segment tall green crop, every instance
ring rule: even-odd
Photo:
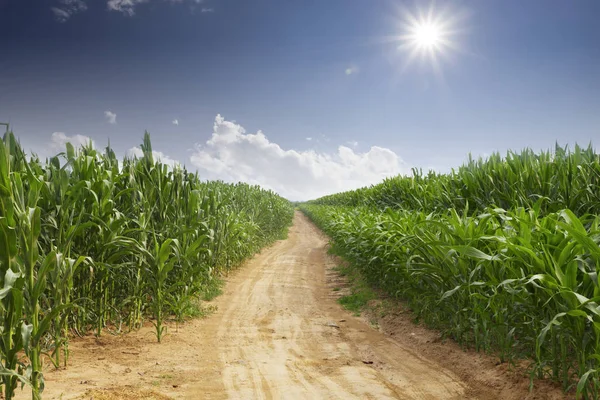
[[[109,146],[102,153],[89,144],[77,150],[68,143],[65,151],[43,162],[36,157],[28,159],[12,134],[8,131],[0,145],[0,373],[5,397],[10,400],[19,383],[31,386],[33,398],[39,398],[43,390],[42,357],[48,355],[56,366],[68,363],[68,343],[71,332],[83,334],[91,330],[100,336],[105,329],[117,330],[123,325],[131,329],[139,328],[147,317],[155,324],[158,342],[166,332],[164,321],[174,316],[180,321],[192,300],[212,285],[215,276],[238,265],[265,245],[280,237],[291,223],[293,208],[291,203],[272,192],[250,185],[202,181],[198,175],[176,166],[172,168],[154,159],[149,134],[145,135],[142,145],[143,157],[119,161]]]
[[[418,318],[439,329],[459,342],[483,351],[497,351],[502,362],[524,357],[534,360],[532,374],[561,381],[566,391],[574,386],[579,397],[596,398],[600,395],[600,289],[597,273],[600,268],[599,157],[590,147],[586,150],[576,147],[572,153],[557,147],[555,154],[526,151],[520,154],[510,153],[505,160],[496,155],[485,161],[471,161],[452,174],[392,178],[370,188],[333,195],[302,205],[301,209],[330,236],[345,257],[359,267],[368,281],[391,295],[408,301]]]
[[[425,175],[420,170],[414,169],[411,176],[398,176],[386,179],[380,184],[356,190],[323,197],[311,203],[323,205],[370,206],[383,210],[387,208],[429,211],[444,211],[450,208],[462,210],[468,205],[472,212],[477,212],[491,206],[507,209],[520,206],[530,208],[541,199],[540,210],[543,214],[547,212],[555,212],[567,208],[579,215],[583,215],[587,213],[600,214],[600,155],[596,153],[591,145],[585,148],[576,145],[572,151],[557,145],[554,151],[536,153],[528,149],[518,153],[510,151],[503,158],[497,153],[484,160],[469,159],[467,163],[448,174],[438,174],[432,171]]]

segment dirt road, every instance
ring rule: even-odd
[[[326,288],[324,276],[328,259],[325,249],[325,240],[305,217],[298,214],[286,240],[265,251],[232,280],[227,294],[221,298],[218,328],[214,334],[216,347],[222,364],[222,383],[229,398],[244,399],[416,399],[465,399],[464,386],[453,374],[419,357],[408,349],[399,347],[396,343],[363,323],[348,316],[328,295],[330,289]]]
[[[47,373],[47,390],[44,398],[138,398],[243,399],[462,399],[474,397],[472,387],[440,364],[425,358],[412,348],[379,332],[341,308],[331,296],[332,290],[326,283],[326,272],[335,262],[326,252],[326,238],[301,214],[297,213],[287,239],[278,242],[258,255],[229,278],[224,294],[215,300],[218,310],[207,318],[187,323],[176,332],[172,326],[162,345],[154,343],[151,328],[118,337],[107,335],[98,339],[90,337],[72,342],[72,362],[68,369]]]

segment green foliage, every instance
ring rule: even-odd
[[[337,301],[346,309],[353,312],[357,316],[359,316],[364,307],[367,306],[370,301],[376,298],[375,293],[368,283],[365,281],[360,272],[354,265],[344,265],[337,267],[339,274],[347,278],[350,286],[350,294],[342,296]],[[338,291],[340,288],[334,288],[334,291]]]
[[[289,202],[272,192],[248,185],[201,181],[198,175],[179,167],[171,168],[153,158],[149,134],[144,135],[142,158],[118,161],[110,147],[101,154],[89,144],[80,150],[67,143],[65,151],[43,162],[36,157],[27,159],[12,133],[8,132],[0,143],[0,377],[6,399],[11,399],[19,383],[31,386],[33,399],[40,398],[43,387],[41,355],[48,354],[56,366],[68,363],[68,336],[72,330],[81,333],[94,330],[98,336],[108,327],[118,328],[124,324],[132,330],[140,326],[144,318],[152,318],[159,342],[165,333],[164,318],[174,317],[178,322],[194,312],[194,299],[218,286],[215,282],[221,273],[238,265],[267,244],[281,237],[291,223],[293,208]]]
[[[302,210],[331,237],[336,247],[362,274],[368,282],[390,295],[407,301],[418,318],[459,342],[482,351],[496,351],[503,362],[521,358],[533,359],[532,376],[549,377],[563,383],[565,390],[575,389],[579,397],[598,398],[600,382],[600,288],[597,274],[600,267],[600,223],[598,193],[599,166],[598,155],[578,149],[572,154],[557,152],[554,158],[525,152],[501,162],[493,157],[487,163],[471,164],[450,175],[429,175],[425,185],[409,186],[422,178],[395,178],[372,188],[330,196],[301,206]],[[464,194],[456,198],[460,186]],[[406,185],[401,191],[396,184]],[[395,204],[391,198],[402,199]]]
[[[504,158],[497,153],[486,159],[469,160],[466,164],[448,174],[438,174],[430,171],[426,176],[422,171],[414,169],[412,176],[398,176],[386,179],[380,184],[356,190],[323,197],[310,203],[324,205],[347,206],[364,206],[375,207],[381,210],[388,208],[412,210],[416,209],[428,212],[442,212],[449,209],[464,210],[468,207],[474,214],[491,206],[506,209],[517,207],[533,208],[536,204],[542,214],[558,211],[567,208],[579,215],[590,214],[600,214],[600,155],[595,153],[591,144],[586,149],[576,145],[573,151],[557,146],[554,152],[546,152],[536,153],[529,149],[518,153],[510,151]]]
[[[222,294],[222,289],[224,285],[224,281],[216,276],[209,284],[205,286],[202,292],[202,300],[207,301],[211,301]]]

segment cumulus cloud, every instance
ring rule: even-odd
[[[359,143],[356,141],[349,141],[346,143],[353,147],[357,147]]]
[[[174,119],[172,122],[173,125],[179,125],[179,123],[178,119]]]
[[[91,142],[92,146],[95,147],[95,143],[90,137],[82,135],[77,134],[72,136],[69,136],[62,132],[54,132],[51,137],[50,145],[49,146],[52,151],[57,152],[65,151],[67,143],[71,143],[75,148],[79,148],[83,146],[87,146]]]
[[[107,120],[110,124],[116,124],[116,120],[117,114],[110,111],[105,111],[104,114]]]
[[[152,151],[152,155],[155,161],[159,160],[163,163],[169,165],[170,167],[181,166],[180,162],[174,159],[159,151]],[[132,158],[136,157],[139,158],[143,157],[143,150],[139,147],[136,146],[129,149],[126,154],[127,157]]]
[[[76,149],[80,149],[82,146],[86,146],[91,143],[95,149],[95,143],[90,137],[78,134],[70,136],[63,132],[53,132],[48,140],[24,140],[22,143],[24,151],[30,155],[36,155],[41,161],[66,151],[66,144],[71,143]]]
[[[117,11],[122,13],[128,16],[133,16],[135,13],[135,7],[139,4],[147,2],[149,0],[108,0],[107,4],[108,10],[113,11]]]
[[[54,13],[55,19],[59,22],[63,23],[67,21],[71,16],[77,13],[82,12],[87,10],[87,5],[85,1],[81,0],[60,0],[57,7],[51,7],[51,11]]]
[[[271,141],[260,131],[255,134],[246,133],[243,127],[218,115],[215,120],[212,137],[203,145],[197,145],[191,157],[191,162],[198,170],[202,179],[220,179],[231,182],[243,181],[276,191],[290,200],[308,200],[328,194],[357,188],[377,183],[387,177],[410,171],[399,156],[389,149],[375,146],[365,153],[359,153],[348,147],[341,145],[334,153],[319,153],[312,150],[306,151],[286,150]]]

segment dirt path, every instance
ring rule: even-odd
[[[423,358],[418,349],[377,331],[358,318],[352,316],[336,303],[326,282],[326,271],[333,266],[333,259],[326,254],[326,240],[304,215],[297,213],[288,238],[264,250],[229,279],[224,294],[215,301],[218,310],[207,318],[187,323],[176,332],[172,326],[162,345],[154,343],[151,328],[145,328],[135,333],[119,336],[89,337],[74,341],[71,347],[73,356],[68,369],[46,373],[47,388],[44,398],[131,398],[166,398],[158,394],[181,399],[449,399],[487,398],[440,363]]]
[[[449,372],[419,357],[408,349],[404,349],[378,332],[351,318],[336,303],[329,299],[324,277],[325,268],[328,258],[324,250],[325,242],[304,216],[297,215],[288,239],[266,251],[233,279],[227,293],[221,300],[218,327],[214,335],[223,370],[222,383],[229,398],[252,399],[282,398],[315,399],[367,399],[464,398],[464,385]],[[201,390],[203,386],[201,381],[196,389]]]

